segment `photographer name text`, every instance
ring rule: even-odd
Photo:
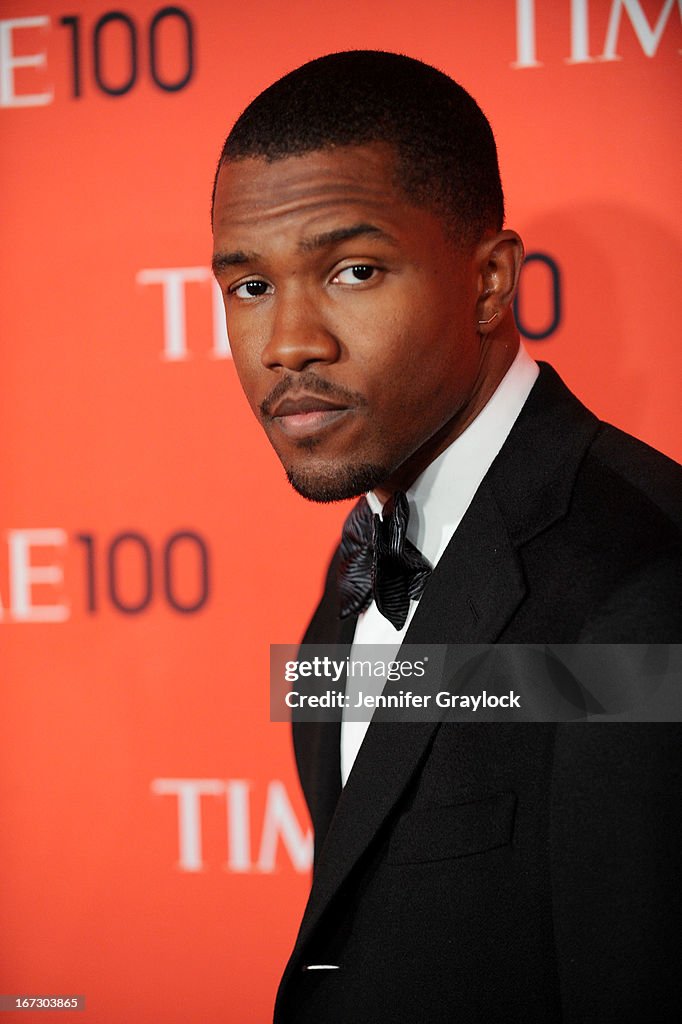
[[[371,694],[357,691],[351,704],[351,697],[340,690],[330,690],[317,694],[307,694],[294,690],[285,693],[285,702],[288,708],[314,708],[365,709],[388,708],[428,708],[433,700],[436,707],[466,709],[475,712],[480,709],[493,708],[521,708],[520,695],[511,690],[505,695],[489,694],[485,690],[479,695],[455,694],[443,690],[435,694],[421,694],[403,690],[393,694]]]

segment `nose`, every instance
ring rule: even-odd
[[[274,304],[270,336],[261,355],[262,364],[270,369],[281,368],[299,373],[312,363],[332,363],[338,360],[340,353],[340,345],[334,334],[325,323],[320,311],[315,302],[300,289],[296,288],[288,294],[279,293]]]

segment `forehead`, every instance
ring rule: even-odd
[[[269,162],[262,158],[245,158],[228,162],[221,167],[217,181],[214,210],[214,236],[218,245],[227,240],[224,236],[259,227],[276,226],[278,231],[304,223],[309,226],[339,214],[360,213],[393,228],[410,223],[416,211],[396,180],[396,162],[394,153],[390,146],[378,143],[319,151]]]

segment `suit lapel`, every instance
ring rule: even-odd
[[[404,644],[484,643],[494,641],[525,594],[517,556],[509,541],[503,521],[490,489],[486,487],[479,494],[429,581],[404,640]],[[370,725],[317,856],[317,867],[313,887],[297,943],[301,949],[335,893],[368,847],[406,789],[426,754],[439,722],[400,724],[381,722],[376,714]],[[398,692],[403,682],[387,683],[384,693]],[[338,724],[335,735],[334,766],[338,766]]]
[[[296,721],[295,715],[292,721],[294,745],[298,771],[315,830],[315,864],[317,865],[323,841],[326,835],[342,790],[340,760],[340,721]],[[344,660],[350,653],[356,622],[356,617],[340,620],[334,606],[332,617],[326,614],[325,598],[302,642],[317,648],[323,642],[319,639],[318,616],[323,620],[322,635],[327,637],[324,653],[328,653],[328,644],[334,645],[334,660]],[[345,679],[339,682],[342,687],[345,683]]]
[[[505,523],[491,489],[484,481],[446,550],[435,569],[406,634],[404,643],[487,643],[495,640],[524,597],[525,587],[518,556],[509,539]]]

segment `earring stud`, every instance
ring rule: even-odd
[[[494,320],[499,314],[497,310],[488,320],[479,320],[477,324],[482,325],[488,324]]]

